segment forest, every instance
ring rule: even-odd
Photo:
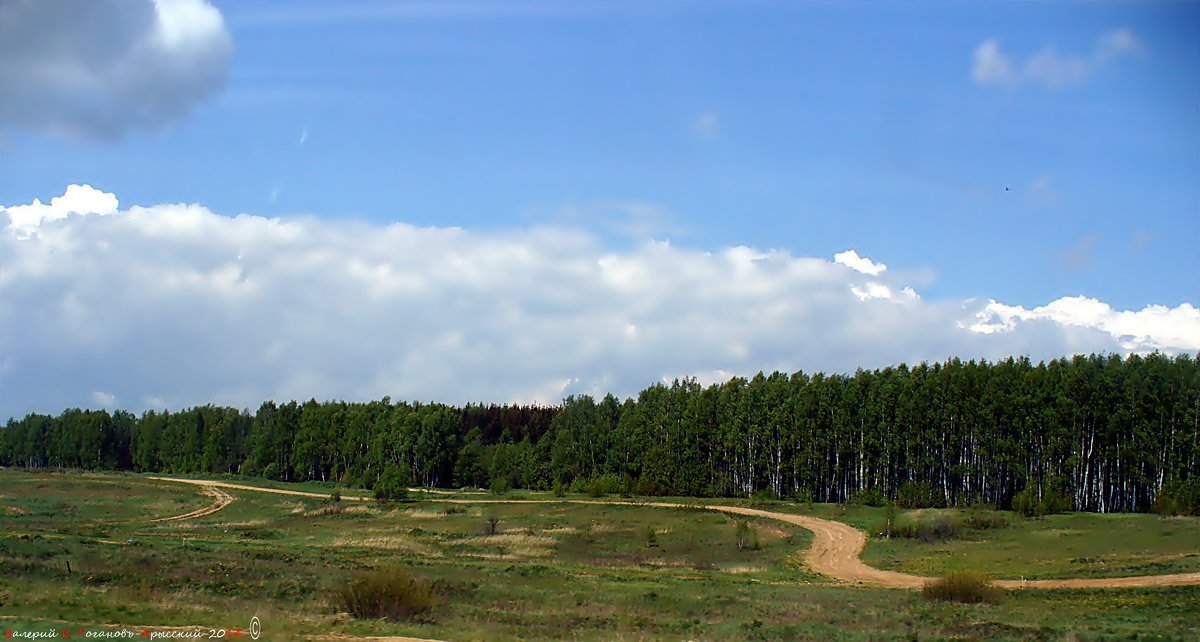
[[[500,494],[512,488],[636,495],[761,497],[823,502],[897,503],[911,507],[988,504],[1004,508],[1035,502],[1069,511],[1200,511],[1200,361],[1191,355],[1089,355],[1032,364],[1026,357],[993,362],[951,360],[844,374],[770,373],[701,387],[693,378],[651,385],[632,398],[571,396],[555,407],[392,402],[265,402],[255,411],[209,405],[174,411],[131,412],[77,409],[10,419],[0,430],[0,466],[59,468],[246,475],[285,481],[334,481],[370,488],[386,473],[425,487],[486,487]]]

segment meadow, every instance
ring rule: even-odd
[[[696,508],[696,499],[674,498],[686,508],[649,507],[634,499],[615,506],[568,504],[548,493],[411,495],[409,501],[387,505],[348,499],[364,491],[318,484],[268,486],[326,494],[337,490],[343,501],[236,490],[224,491],[235,500],[214,513],[191,519],[164,520],[212,506],[215,498],[192,486],[130,474],[24,472],[0,469],[0,614],[4,629],[28,630],[52,627],[165,626],[243,629],[258,616],[266,639],[400,635],[443,640],[782,639],[871,640],[1194,640],[1200,613],[1200,587],[1064,590],[1009,590],[997,606],[929,602],[917,591],[847,586],[807,570],[801,556],[813,539],[808,530],[773,520],[744,518]],[[955,569],[980,570],[996,578],[1095,577],[1200,571],[1200,518],[1165,518],[1154,515],[1069,514],[1027,519],[1000,512],[1002,524],[983,529],[964,528],[951,539],[879,538],[874,533],[885,520],[885,509],[849,505],[711,500],[834,519],[872,532],[863,558],[875,567],[932,575]],[[411,621],[357,619],[339,610],[333,595],[349,581],[373,569],[404,567],[433,588],[435,605]],[[900,511],[896,521],[967,520],[968,511]],[[504,504],[508,499],[546,499],[545,504]]]

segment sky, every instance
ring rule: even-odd
[[[569,394],[630,395],[655,382],[690,376],[708,384],[764,370],[850,372],[908,362],[1024,356],[1037,360],[1090,352],[1200,354],[1200,6],[1194,2],[861,2],[690,0],[667,2],[437,1],[0,0],[0,418],[79,407],[174,409],[208,403],[254,408],[263,400],[316,399],[555,403]]]

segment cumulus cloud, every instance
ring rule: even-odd
[[[19,237],[27,237],[36,231],[43,221],[51,221],[65,218],[72,214],[85,215],[89,214],[108,215],[115,214],[118,210],[118,201],[115,195],[98,190],[86,185],[70,185],[62,196],[53,197],[47,205],[36,199],[31,204],[6,208],[6,212],[10,220],[9,226]]]
[[[855,250],[849,250],[834,255],[835,262],[846,266],[861,273],[870,275],[877,276],[887,270],[887,266],[881,263],[875,263],[869,259],[864,257],[860,257]]]
[[[1030,57],[1022,64],[1017,64],[1002,50],[998,39],[989,39],[977,46],[973,53],[972,79],[978,84],[988,86],[1014,86],[1027,83],[1039,84],[1049,88],[1057,88],[1081,83],[1110,61],[1118,57],[1141,52],[1141,44],[1129,28],[1122,28],[1101,36],[1092,53],[1085,56],[1066,56],[1059,54],[1053,46],[1047,47]]]
[[[660,379],[694,375],[707,383],[764,369],[844,371],[953,356],[995,358],[1024,353],[1037,360],[1074,352],[1200,349],[1200,319],[1192,305],[1129,312],[1089,299],[1064,299],[1032,310],[996,303],[927,300],[881,265],[848,250],[833,261],[739,246],[705,253],[654,240],[616,251],[580,229],[542,226],[502,233],[305,218],[272,219],[251,215],[224,216],[192,203],[115,210],[116,197],[83,186],[37,207],[74,213],[20,218],[0,209],[0,285],[0,416],[80,405],[118,405],[135,410],[215,402],[253,408],[264,399],[381,398],[447,401],[557,401],[569,393],[629,395]]]
[[[1034,320],[1049,320],[1065,326],[1097,329],[1106,332],[1127,351],[1161,350],[1171,352],[1200,350],[1200,310],[1189,303],[1184,303],[1174,309],[1159,305],[1151,305],[1139,311],[1120,311],[1094,298],[1077,296],[1061,298],[1047,305],[1028,310],[1021,306],[1011,306],[991,300],[983,310],[976,313],[976,321],[969,329],[982,333],[1013,332],[1023,322]]]
[[[224,85],[233,44],[219,11],[205,0],[89,0],[85,2],[49,2],[41,0],[9,0],[0,4],[0,93],[0,126],[36,130],[71,139],[116,139],[137,128],[156,128],[187,117],[195,105],[213,96]]]

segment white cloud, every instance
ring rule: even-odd
[[[835,262],[844,265],[861,273],[876,276],[880,275],[887,270],[887,266],[881,263],[875,263],[869,259],[864,257],[860,257],[855,250],[854,249],[835,254]]]
[[[974,64],[972,74],[975,81],[980,84],[1010,84],[1016,77],[1011,62],[1000,49],[998,41],[992,38],[978,46],[974,53]]]
[[[105,408],[115,408],[117,405],[117,399],[114,395],[101,391],[96,391],[92,393],[91,399],[93,403]]]
[[[63,219],[72,214],[86,215],[91,214],[108,215],[115,214],[118,209],[118,201],[115,195],[98,190],[86,185],[70,185],[62,196],[53,197],[47,205],[36,199],[29,205],[17,206],[4,209],[10,220],[10,226],[19,236],[26,237],[33,233],[43,222]]]
[[[116,198],[81,186],[64,196],[88,194],[93,214],[39,218],[36,224],[0,230],[0,415],[112,402],[136,410],[213,402],[255,408],[263,399],[321,398],[465,401],[557,401],[566,394],[631,394],[660,379],[694,374],[708,382],[765,369],[844,371],[953,356],[995,358],[1024,353],[1037,360],[1074,352],[1200,349],[1200,313],[1190,304],[1125,312],[1089,298],[1063,299],[1033,310],[997,303],[927,300],[883,266],[846,251],[833,261],[743,247],[704,252],[651,241],[618,251],[604,247],[596,235],[560,226],[489,232],[303,218],[271,219],[250,215],[222,216],[197,205],[136,206],[107,216]]]
[[[1173,308],[1157,305],[1148,306],[1139,311],[1120,311],[1094,298],[1077,296],[1061,298],[1047,305],[1028,310],[1021,306],[1010,306],[991,300],[983,310],[976,313],[976,322],[969,327],[973,331],[987,334],[1016,331],[1024,321],[1047,320],[1066,326],[1097,329],[1107,333],[1127,351],[1162,350],[1172,352],[1185,352],[1200,349],[1200,310],[1189,303]]]
[[[989,39],[977,46],[973,53],[972,79],[978,84],[983,85],[1015,86],[1019,84],[1034,83],[1050,88],[1058,88],[1078,84],[1086,80],[1100,68],[1119,56],[1139,53],[1142,47],[1133,32],[1126,27],[1101,36],[1091,54],[1086,56],[1066,56],[1059,54],[1053,46],[1048,46],[1018,65],[1002,50],[998,39]]]
[[[0,41],[3,45],[0,72],[0,127],[28,128],[71,139],[116,139],[137,128],[153,129],[187,117],[194,106],[212,96],[223,86],[233,46],[220,12],[205,0],[89,0],[85,2],[50,2],[39,0],[10,0],[0,5]]]

